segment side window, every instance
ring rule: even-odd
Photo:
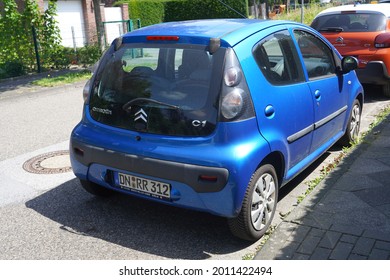
[[[183,49],[176,49],[175,52],[175,56],[174,63],[175,73],[178,73],[179,69],[182,64],[183,58]],[[177,77],[177,74],[176,75]]]
[[[283,85],[300,82],[304,80],[303,72],[299,62],[299,58],[291,37],[287,30],[275,33],[265,38],[256,45],[253,50],[253,55],[259,67],[266,78],[269,82],[275,85]]]
[[[298,43],[309,78],[309,79],[313,79],[335,74],[335,69],[336,69],[332,50],[321,40],[313,35],[307,32],[300,30],[294,30],[294,36]]]
[[[134,48],[126,49],[123,54],[122,58],[123,70],[129,73],[136,67],[142,67],[147,71],[151,72],[156,70],[158,63],[159,51],[158,49]]]

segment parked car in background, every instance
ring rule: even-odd
[[[87,192],[105,197],[115,191],[166,204],[207,212],[228,218],[228,223],[233,234],[246,240],[257,240],[266,232],[275,214],[279,189],[307,167],[338,141],[347,144],[358,137],[363,98],[363,89],[354,72],[358,62],[352,57],[341,57],[334,47],[316,31],[307,26],[292,22],[239,19],[217,19],[166,23],[142,28],[115,40],[101,59],[97,69],[84,91],[85,101],[82,121],[73,130],[70,141],[70,154],[73,171]]]
[[[312,22],[311,26],[318,31],[332,43],[343,56],[353,56],[357,58],[359,62],[359,67],[356,71],[360,81],[364,84],[374,84],[382,86],[384,95],[390,97],[390,3],[372,4],[348,5],[335,7],[327,9],[318,14]]]

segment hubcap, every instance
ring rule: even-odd
[[[350,128],[350,132],[351,140],[355,141],[358,137],[360,128],[360,109],[359,105],[355,105],[353,108],[351,116]]]
[[[256,183],[254,191],[252,196],[252,200],[251,217],[253,226],[257,230],[262,230],[268,223],[271,220],[275,205],[275,182],[273,177],[271,174],[265,173],[259,179]]]

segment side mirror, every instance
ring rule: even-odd
[[[358,61],[355,57],[351,56],[345,56],[347,57],[343,57],[342,62],[341,60],[342,73],[349,73],[349,72],[354,70],[358,68]]]

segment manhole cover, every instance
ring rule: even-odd
[[[32,173],[41,174],[50,174],[63,173],[71,171],[71,166],[69,156],[69,151],[66,150],[62,151],[58,151],[46,153],[32,158],[27,161],[23,164],[23,169],[28,172]]]

